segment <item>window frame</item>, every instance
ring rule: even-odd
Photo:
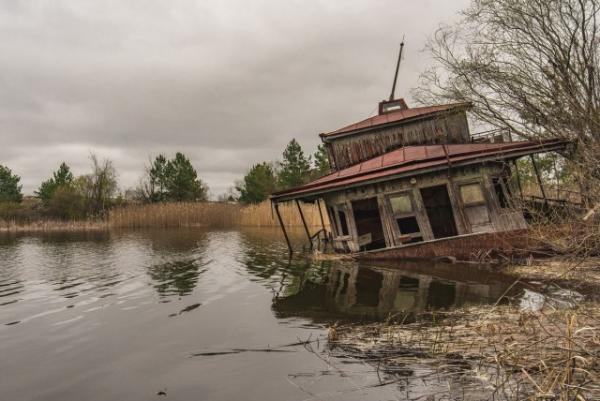
[[[394,221],[395,227],[399,236],[397,234],[395,239],[403,245],[407,245],[417,238],[421,238],[420,242],[425,241],[422,222],[420,220],[415,201],[413,191],[411,190],[405,190],[392,193],[386,194],[385,198]],[[408,213],[395,212],[392,206],[392,197],[407,196],[411,205],[412,211]],[[403,233],[398,222],[399,219],[406,218],[411,218],[411,217],[415,219],[419,229],[419,231],[411,233]],[[401,238],[406,236],[410,237],[411,241],[407,242],[401,241]]]

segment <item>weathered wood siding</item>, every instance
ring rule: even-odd
[[[352,208],[352,201],[376,197],[378,201],[382,224],[387,247],[397,247],[403,245],[401,233],[391,208],[388,196],[402,193],[411,195],[414,207],[414,214],[419,226],[424,241],[434,240],[434,236],[421,195],[421,188],[442,185],[446,186],[451,203],[456,227],[458,235],[462,235],[480,232],[499,232],[526,229],[527,225],[521,211],[508,208],[502,208],[493,187],[492,178],[506,174],[505,167],[499,164],[484,165],[451,170],[450,172],[428,174],[415,177],[412,184],[410,178],[389,181],[341,191],[329,194],[324,199],[328,206],[345,208],[349,232],[347,236],[336,235],[335,242],[336,249],[355,252],[359,250],[357,233]],[[480,184],[484,199],[484,203],[473,208],[464,205],[460,195],[460,186],[473,183]]]
[[[334,169],[341,169],[383,154],[400,147],[411,145],[467,143],[471,140],[465,111],[454,111],[434,118],[423,119],[401,125],[378,129],[342,137],[325,140],[328,155]]]

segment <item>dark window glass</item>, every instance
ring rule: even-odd
[[[415,217],[413,216],[414,217],[398,218],[397,221],[401,234],[409,234],[421,232],[417,221]]]
[[[345,211],[339,210],[338,209],[338,214],[340,223],[341,235],[345,236],[349,234]]]
[[[507,198],[502,187],[501,182],[499,178],[493,178],[493,186],[498,200],[501,208],[508,208],[509,206]]]

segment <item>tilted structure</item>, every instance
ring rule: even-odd
[[[545,205],[548,204],[533,154],[555,151],[561,152],[567,150],[568,142],[559,140],[513,142],[511,137],[471,135],[466,112],[473,106],[469,103],[456,103],[410,108],[404,100],[394,98],[396,80],[404,46],[402,42],[390,98],[379,103],[377,115],[320,136],[326,148],[332,172],[307,184],[275,193],[271,196],[290,249],[290,243],[277,207],[280,202],[295,201],[304,222],[300,202],[318,202],[320,212],[323,203],[330,222],[331,231],[328,235],[336,251],[375,257],[420,257],[453,256],[467,260],[476,248],[495,247],[507,237],[498,234],[522,232],[528,227],[523,210],[514,203],[515,197],[524,197],[515,160],[525,156],[531,157]],[[311,234],[304,224],[310,242],[321,233]]]

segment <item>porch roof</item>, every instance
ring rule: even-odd
[[[400,148],[349,167],[324,176],[304,185],[276,192],[271,197],[272,202],[280,202],[295,199],[316,197],[321,194],[398,178],[417,175],[448,168],[492,161],[510,160],[531,154],[564,150],[570,142],[560,139],[553,139],[541,141],[526,141],[507,143],[480,143],[462,144],[409,146]]]

